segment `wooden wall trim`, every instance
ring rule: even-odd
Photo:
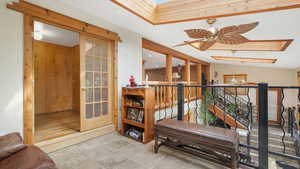
[[[49,21],[50,21],[56,24],[61,25],[67,26],[70,28],[79,32],[84,32],[100,36],[109,39],[119,41],[121,41],[121,39],[117,33],[113,32],[110,31],[82,21],[75,19],[71,17],[67,16],[61,14],[33,4],[27,2],[22,0],[19,1],[21,2],[14,2],[11,4],[7,4],[7,8],[35,17]]]
[[[113,93],[114,97],[113,106],[113,122],[116,130],[118,130],[119,110],[118,89],[118,56],[118,42],[116,41],[114,41],[113,50],[113,69],[113,89],[114,89]]]
[[[168,55],[172,55],[174,57],[185,60],[190,60],[191,62],[198,63],[205,65],[209,65],[209,63],[199,59],[193,57],[180,52],[165,46],[149,40],[144,38],[142,40],[142,47],[146,49],[150,50],[163,54]]]
[[[34,144],[34,65],[33,46],[33,42],[31,32],[32,34],[33,28],[33,23],[32,16],[28,15],[25,15],[24,18],[24,83],[24,101],[23,105],[24,113],[24,142],[27,144]]]

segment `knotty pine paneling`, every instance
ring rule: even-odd
[[[73,107],[72,109],[79,112],[80,110],[80,50],[79,45],[73,47],[73,51],[72,68],[72,89],[73,103]]]
[[[77,70],[76,61],[75,56],[79,57],[79,49],[75,47],[68,47],[49,43],[38,41],[34,41],[35,73],[35,105],[36,113],[45,113],[63,111],[68,110],[72,110],[77,101],[78,100],[73,98],[78,96],[79,91],[78,84],[74,81],[79,81],[79,77],[77,78],[75,74],[79,74],[79,70]],[[74,97],[73,93],[75,85],[78,89],[78,93],[74,92]]]

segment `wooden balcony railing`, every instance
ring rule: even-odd
[[[187,85],[200,85],[199,83],[195,82],[174,82],[154,81],[149,81],[148,84],[149,85],[154,87],[155,89],[155,109],[157,110],[164,109],[178,105],[177,104],[177,89],[176,85],[179,83],[183,83]],[[190,87],[192,88],[186,87],[185,90],[185,102],[189,102],[201,97],[201,88],[196,88]]]

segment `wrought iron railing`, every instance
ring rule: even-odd
[[[213,106],[217,106],[221,109],[226,113],[227,113],[233,117],[237,116],[237,121],[244,125],[246,127],[250,127],[251,129],[252,121],[253,107],[250,98],[249,94],[249,90],[247,90],[247,96],[248,100],[246,100],[242,98],[237,95],[237,90],[235,94],[227,92],[224,88],[215,88],[212,91],[214,102],[217,104]]]
[[[287,113],[288,111],[288,134],[289,132],[292,138],[293,138],[295,150],[296,155],[300,157],[300,140],[299,123],[299,116],[298,116],[300,112],[300,107],[298,104],[297,108],[295,107],[289,107]],[[300,167],[300,161],[298,161],[299,165]]]
[[[233,127],[237,129],[238,123],[243,123],[247,128],[248,131],[247,144],[240,144],[240,147],[243,147],[247,149],[247,155],[250,155],[250,150],[254,151],[258,151],[258,166],[249,159],[245,161],[240,161],[241,164],[254,168],[267,169],[268,167],[268,158],[269,154],[286,158],[298,161],[300,160],[298,156],[287,154],[286,151],[285,137],[287,137],[285,126],[288,120],[286,120],[284,115],[285,109],[283,102],[285,98],[284,90],[293,89],[297,89],[300,94],[300,87],[280,86],[269,86],[265,82],[254,86],[244,86],[212,85],[193,85],[178,83],[180,84],[156,85],[152,85],[158,93],[162,92],[161,89],[165,91],[166,95],[157,94],[157,103],[159,116],[158,120],[169,118],[176,118],[179,120],[188,120],[189,122],[200,123],[204,122],[198,119],[204,114],[205,120],[209,120],[206,114],[211,112],[207,111],[207,106],[212,106],[213,110],[217,108],[223,109],[223,121],[226,121],[227,113],[234,119],[234,123]],[[281,102],[280,109],[281,107],[280,115],[281,121],[280,126],[283,134],[282,137],[283,152],[277,152],[269,150],[268,143],[268,89],[273,89],[275,88],[281,90]],[[253,120],[252,119],[253,107],[250,100],[249,91],[251,89],[258,90],[258,103],[256,103],[258,106],[258,146],[250,145],[250,139],[251,129]],[[226,94],[226,90],[227,88],[231,90],[244,89],[248,89],[247,99],[245,100],[240,99],[237,94]],[[228,103],[233,104],[233,108],[229,108]],[[209,104],[207,104],[207,100],[211,100]],[[206,122],[203,124],[211,124]]]

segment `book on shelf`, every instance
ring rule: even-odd
[[[126,106],[139,107],[143,107],[144,105],[144,98],[140,96],[138,96],[128,95],[126,98],[125,102]]]
[[[127,119],[130,120],[131,120],[142,123],[144,122],[144,110],[135,108],[127,108]]]
[[[134,128],[136,127],[133,127],[129,128],[126,132],[126,136],[130,137],[136,140],[144,141],[144,132],[139,130],[140,129]]]

